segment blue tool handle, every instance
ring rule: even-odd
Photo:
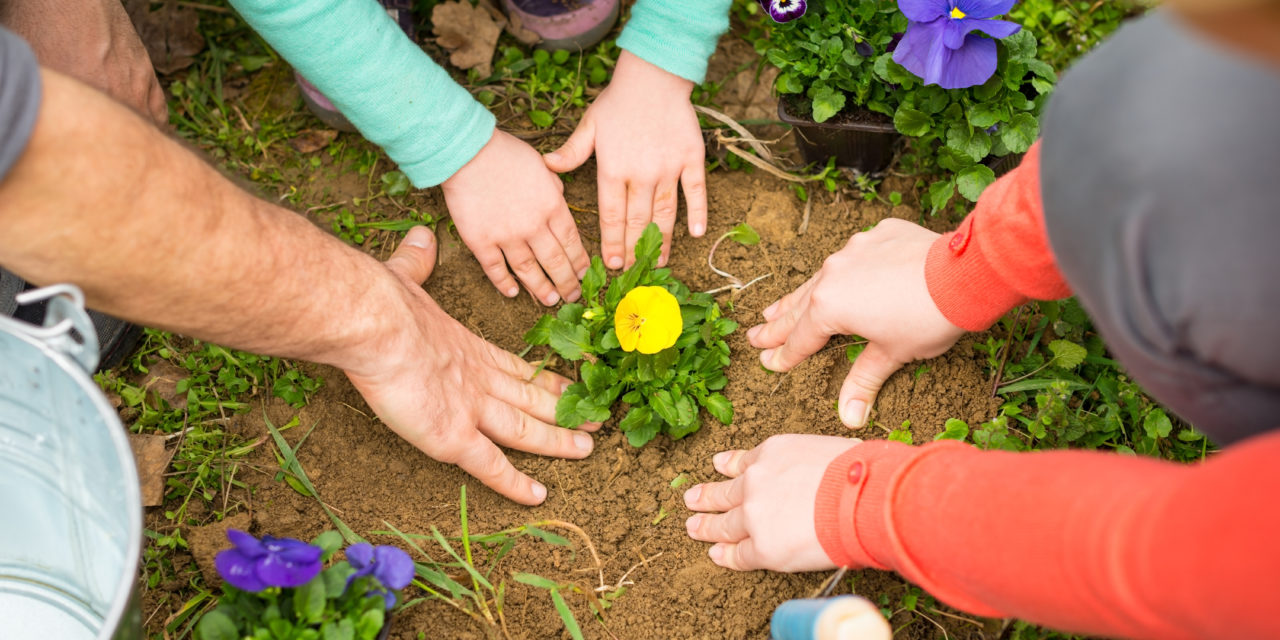
[[[845,595],[833,598],[788,600],[776,608],[771,618],[770,629],[772,640],[834,640],[855,637],[859,640],[878,640],[891,637],[892,633],[888,624],[872,604],[859,596]]]

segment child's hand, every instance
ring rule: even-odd
[[[690,234],[698,238],[705,233],[707,213],[704,164],[705,148],[698,120],[689,100],[693,84],[623,50],[611,82],[584,115],[575,132],[561,148],[545,157],[548,168],[563,173],[579,167],[595,152],[598,159],[598,190],[603,260],[608,268],[618,269],[634,263],[634,248],[644,228],[651,222],[658,224],[664,239],[659,265],[666,265],[677,212],[679,184],[683,183]]]
[[[529,145],[502,131],[497,131],[480,152],[442,185],[446,201],[459,234],[478,259],[487,276],[504,296],[513,297],[520,291],[507,265],[536,299],[549,306],[562,300],[575,301],[581,296],[579,280],[591,262],[581,242],[575,222],[563,198],[563,182],[543,164],[540,154]]]

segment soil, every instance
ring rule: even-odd
[[[746,220],[760,233],[762,243],[749,247],[726,242],[716,253],[717,266],[746,280],[772,274],[739,294],[718,296],[727,314],[744,328],[727,338],[734,355],[725,392],[737,410],[731,427],[706,419],[701,430],[676,443],[662,436],[641,450],[630,447],[611,421],[597,435],[595,452],[583,461],[556,460],[511,451],[513,464],[549,486],[546,503],[531,509],[504,499],[454,467],[431,460],[380,424],[342,373],[326,367],[302,365],[326,383],[304,408],[295,410],[277,399],[230,419],[229,429],[252,441],[268,435],[263,417],[280,426],[297,416],[301,425],[284,433],[292,444],[315,426],[297,455],[322,500],[349,526],[377,543],[404,545],[396,538],[369,533],[394,527],[407,533],[428,534],[433,525],[449,536],[459,536],[459,488],[466,484],[471,532],[492,532],[545,519],[575,523],[590,537],[602,561],[604,579],[612,585],[639,562],[626,580],[632,583],[607,612],[603,624],[592,619],[584,594],[565,594],[587,638],[768,638],[768,616],[781,601],[812,595],[828,574],[735,573],[715,566],[706,554],[709,545],[689,539],[683,525],[689,514],[670,482],[682,473],[699,482],[718,479],[710,460],[720,450],[753,447],[774,433],[808,433],[879,439],[908,420],[916,443],[930,441],[950,417],[976,424],[992,417],[997,408],[979,358],[967,342],[939,358],[908,367],[888,380],[872,416],[873,426],[851,433],[840,424],[834,405],[847,368],[843,337],[787,374],[763,371],[744,331],[759,321],[761,310],[808,279],[854,233],[889,216],[919,221],[919,208],[911,202],[898,207],[810,190],[813,203],[807,232],[799,233],[804,208],[787,183],[765,174],[718,170],[708,175],[710,228],[704,238],[693,238],[678,226],[670,264],[675,275],[697,291],[726,284],[706,267],[707,252],[718,235]],[[468,250],[441,225],[441,259],[426,289],[453,317],[504,349],[523,350],[522,335],[545,310],[525,293],[511,301],[495,291]],[[277,464],[269,441],[256,449],[235,477],[252,489],[233,491],[227,510],[229,521],[254,533],[310,539],[332,526],[316,498],[302,496],[276,477]],[[526,538],[495,568],[495,580],[520,570],[591,589],[599,582],[591,555]],[[390,638],[487,638],[494,631],[438,601],[425,600],[397,615]],[[508,580],[504,613],[510,638],[568,638],[546,591]],[[900,638],[955,638],[985,638],[996,623],[934,615],[935,625],[912,613],[899,613],[892,618]],[[310,203],[333,202],[367,194],[367,178],[332,171],[329,154],[317,153],[325,166],[285,185],[302,183]],[[599,252],[594,161],[568,179],[565,192],[589,249]],[[208,507],[193,501],[192,517],[212,524],[185,531],[192,558],[177,554],[175,567],[193,559],[212,584],[211,555],[227,544]],[[844,581],[837,592],[854,591],[895,609],[908,586],[894,575],[864,570]],[[144,615],[155,633],[186,598],[184,581],[172,580],[144,593]],[[442,213],[446,210],[438,189],[408,195],[405,201],[418,210]],[[388,256],[394,236],[374,233],[363,248],[380,259]],[[327,230],[335,209],[312,210],[312,220]],[[148,528],[159,530],[167,524],[158,509],[148,512]],[[891,177],[883,187],[911,194],[911,185]],[[940,230],[953,223],[935,218],[923,222]],[[410,588],[409,600],[425,595]],[[744,97],[755,92],[744,82]]]

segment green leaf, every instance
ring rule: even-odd
[[[336,531],[331,530],[327,530],[315,538],[312,542],[312,544],[322,549],[322,559],[326,560],[342,546],[343,540],[342,535]]]
[[[990,153],[992,145],[991,136],[983,129],[968,126],[962,123],[954,123],[948,131],[946,143],[948,147],[964,153],[975,162],[980,161]]]
[[[576,428],[588,420],[578,412],[579,404],[583,399],[586,392],[585,384],[578,382],[570,385],[562,394],[556,405],[556,420],[558,425],[568,428]]]
[[[693,400],[687,394],[679,393],[673,394],[677,413],[678,422],[673,424],[673,426],[686,426],[692,424],[695,420],[697,416],[697,406]]]
[[[962,196],[970,201],[977,201],[982,192],[995,180],[995,175],[992,169],[982,164],[976,164],[966,168],[957,174],[956,179],[957,189]]]
[[[608,389],[617,382],[617,373],[613,368],[602,362],[585,362],[582,366],[580,372],[581,378],[592,395]]]
[[[672,440],[678,440],[699,430],[701,425],[700,421],[695,413],[693,420],[687,424],[682,425],[668,426],[666,432]]]
[[[1169,436],[1172,431],[1172,424],[1164,410],[1156,408],[1148,412],[1144,418],[1143,423],[1144,430],[1149,437],[1154,438],[1165,438]]]
[[[553,116],[546,111],[540,110],[533,110],[529,112],[530,121],[538,128],[543,129],[548,128],[553,124],[554,120]]]
[[[535,325],[524,334],[523,338],[527,344],[534,345],[545,345],[549,342],[551,327],[555,319],[551,314],[545,314],[535,324]]]
[[[939,180],[931,184],[929,188],[928,193],[931,210],[931,215],[946,207],[952,198],[955,192],[955,184],[953,180]]]
[[[584,351],[590,351],[591,347],[590,336],[586,328],[580,325],[572,324],[557,320],[553,324],[549,334],[549,345],[561,356],[569,360],[581,360]]]
[[[197,640],[240,640],[240,635],[235,624],[230,617],[218,609],[214,609],[204,614],[195,628]]]
[[[650,223],[645,228],[635,247],[635,255],[637,262],[644,260],[651,266],[656,264],[661,252],[662,238],[662,234],[656,223]]]
[[[916,137],[922,136],[928,133],[932,127],[932,119],[926,114],[918,110],[904,107],[899,107],[894,116],[894,122],[896,129],[904,135]]]
[[[582,299],[594,303],[597,295],[600,290],[606,282],[606,270],[600,256],[593,256],[591,260],[591,265],[584,275],[582,281]]]
[[[559,583],[544,577],[532,573],[516,572],[511,575],[515,581],[538,588],[550,590],[554,590],[560,587]]]
[[[558,310],[556,317],[560,321],[572,324],[580,323],[585,307],[579,303],[567,303]]]
[[[598,405],[593,398],[589,397],[580,399],[575,410],[577,414],[587,422],[603,422],[609,419],[611,412],[609,407]]]
[[[633,407],[619,424],[619,429],[627,434],[629,443],[634,447],[640,447],[652,440],[659,432],[661,425],[661,419],[656,416],[652,410],[647,407]]]
[[[727,425],[732,424],[734,412],[731,402],[720,393],[710,393],[702,403],[709,413],[723,424]]]
[[[411,184],[407,176],[399,170],[386,172],[382,175],[380,180],[387,195],[394,196],[400,196],[408,193],[411,188]]]
[[[383,627],[385,618],[383,609],[380,607],[376,609],[366,610],[356,622],[356,630],[358,635],[362,640],[374,638]]]
[[[912,433],[907,428],[901,428],[891,431],[887,438],[889,440],[899,442],[910,445],[913,441]]]
[[[779,94],[798,94],[805,92],[805,87],[803,83],[790,73],[779,74],[775,82],[775,87]]]
[[[650,406],[664,422],[670,425],[674,425],[681,424],[679,413],[671,393],[669,390],[664,389],[656,392],[650,398]]]
[[[319,578],[314,578],[294,590],[293,596],[295,613],[304,621],[309,624],[315,624],[319,622],[324,612],[326,602],[327,590],[324,580]]]
[[[585,640],[582,632],[573,614],[558,589],[552,589],[550,593],[554,605],[566,629],[573,640]]]
[[[1049,343],[1048,347],[1053,356],[1050,364],[1069,370],[1078,367],[1084,360],[1087,355],[1087,349],[1083,346],[1064,340],[1059,339]]]
[[[979,103],[972,106],[966,114],[967,122],[975,128],[984,130],[1006,119],[1007,115],[1001,105],[989,103]]]
[[[330,599],[336,599],[340,597],[346,589],[346,582],[350,576],[354,571],[347,562],[339,562],[328,568],[324,569],[321,573],[326,589],[326,597]]]
[[[322,640],[354,640],[355,636],[354,626],[352,620],[344,618],[336,622],[327,622],[321,628],[321,634]]]
[[[966,439],[969,433],[969,428],[966,422],[953,418],[949,418],[945,423],[943,432],[934,437],[934,441],[948,439],[963,441]]]
[[[815,122],[821,123],[828,120],[843,109],[846,103],[846,95],[842,92],[824,84],[816,84],[809,92],[812,99],[812,116]]]
[[[851,363],[855,362],[857,358],[866,347],[868,343],[864,342],[860,342],[856,343],[850,344],[846,347],[846,358]]]
[[[751,226],[744,222],[734,227],[727,235],[728,238],[741,244],[751,246],[759,243],[760,238],[758,234]]]
[[[568,539],[558,534],[535,527],[531,525],[526,525],[523,530],[528,534],[552,545],[568,547],[573,545]]]
[[[999,41],[1008,52],[1009,61],[1026,61],[1035,58],[1037,50],[1036,39],[1034,35],[1029,30],[1025,28]]]
[[[1010,122],[1001,127],[999,132],[1001,139],[1011,153],[1023,153],[1027,151],[1039,136],[1039,122],[1033,115],[1026,113],[1020,113],[1012,117]]]

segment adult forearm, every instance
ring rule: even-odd
[[[393,277],[381,264],[326,235],[300,216],[248,195],[187,150],[107,97],[57,72],[43,70],[44,94],[36,126],[23,156],[0,185],[0,263],[36,284],[70,281],[84,289],[91,305],[121,317],[250,350],[344,366],[353,347],[371,338],[380,323],[405,306]]]

